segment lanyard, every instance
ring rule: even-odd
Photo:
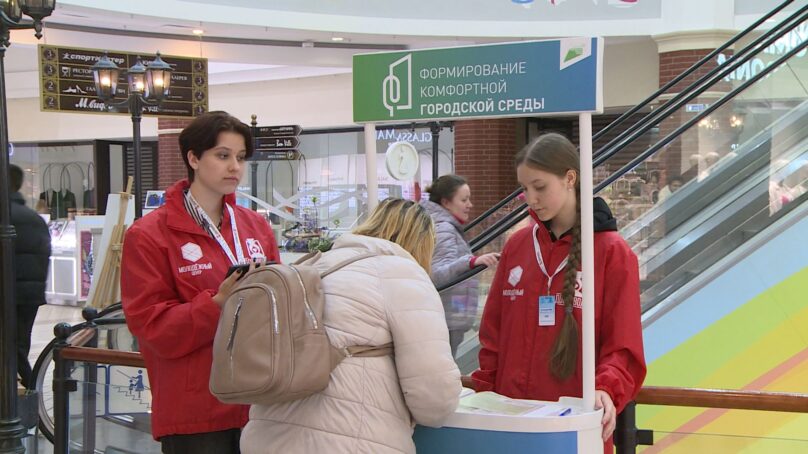
[[[242,263],[246,263],[246,261],[240,242],[234,209],[228,204],[224,204],[228,210],[230,217],[231,225],[236,252],[235,256],[218,229],[207,214],[196,201],[192,196],[190,190],[186,194],[192,205],[199,215],[207,224],[208,230],[213,237],[218,243],[229,259],[232,265],[237,265]]]
[[[548,274],[541,251],[541,247],[537,238],[537,234],[539,227],[536,223],[533,230],[533,237],[534,247],[539,268],[542,272],[548,279],[547,291],[549,295],[553,280],[556,275],[566,266],[568,261],[568,257],[566,257],[559,265],[552,275]]]

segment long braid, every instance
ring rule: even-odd
[[[579,331],[577,322],[573,314],[573,305],[578,268],[581,258],[580,192],[576,189],[576,221],[572,231],[572,242],[565,271],[562,295],[565,311],[562,327],[557,338],[552,351],[549,365],[551,373],[559,379],[566,379],[574,372],[577,366],[577,362]]]

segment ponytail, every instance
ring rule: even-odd
[[[577,369],[579,329],[577,321],[573,314],[575,289],[578,267],[581,260],[581,237],[580,210],[580,191],[576,189],[576,221],[572,231],[572,242],[565,271],[562,298],[565,311],[561,329],[553,347],[551,354],[549,367],[552,374],[559,379],[566,379]]]

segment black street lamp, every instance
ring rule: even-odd
[[[106,109],[127,107],[131,115],[133,126],[135,218],[142,217],[141,157],[141,137],[140,126],[143,109],[148,106],[157,106],[169,96],[172,67],[162,60],[158,51],[155,60],[144,65],[139,56],[134,64],[127,71],[128,98],[118,102],[114,102],[120,70],[117,65],[109,59],[106,52],[92,68],[97,95],[104,103]]]
[[[2,321],[2,333],[0,339],[0,453],[24,453],[22,439],[26,434],[26,430],[21,424],[17,409],[16,377],[17,373],[16,354],[16,312],[14,288],[14,242],[16,234],[10,220],[10,207],[8,177],[9,168],[8,143],[8,128],[4,71],[5,50],[10,44],[10,31],[20,29],[34,29],[37,38],[41,38],[42,20],[51,14],[55,5],[55,0],[0,0],[0,246],[0,283],[3,287],[0,291],[0,321]],[[23,19],[26,15],[33,20]]]

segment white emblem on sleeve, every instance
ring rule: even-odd
[[[201,259],[203,255],[200,246],[192,242],[188,242],[181,247],[181,250],[183,258],[191,262],[196,262]]]
[[[510,270],[508,279],[508,283],[512,286],[516,286],[520,282],[523,272],[522,266],[516,266]]]

